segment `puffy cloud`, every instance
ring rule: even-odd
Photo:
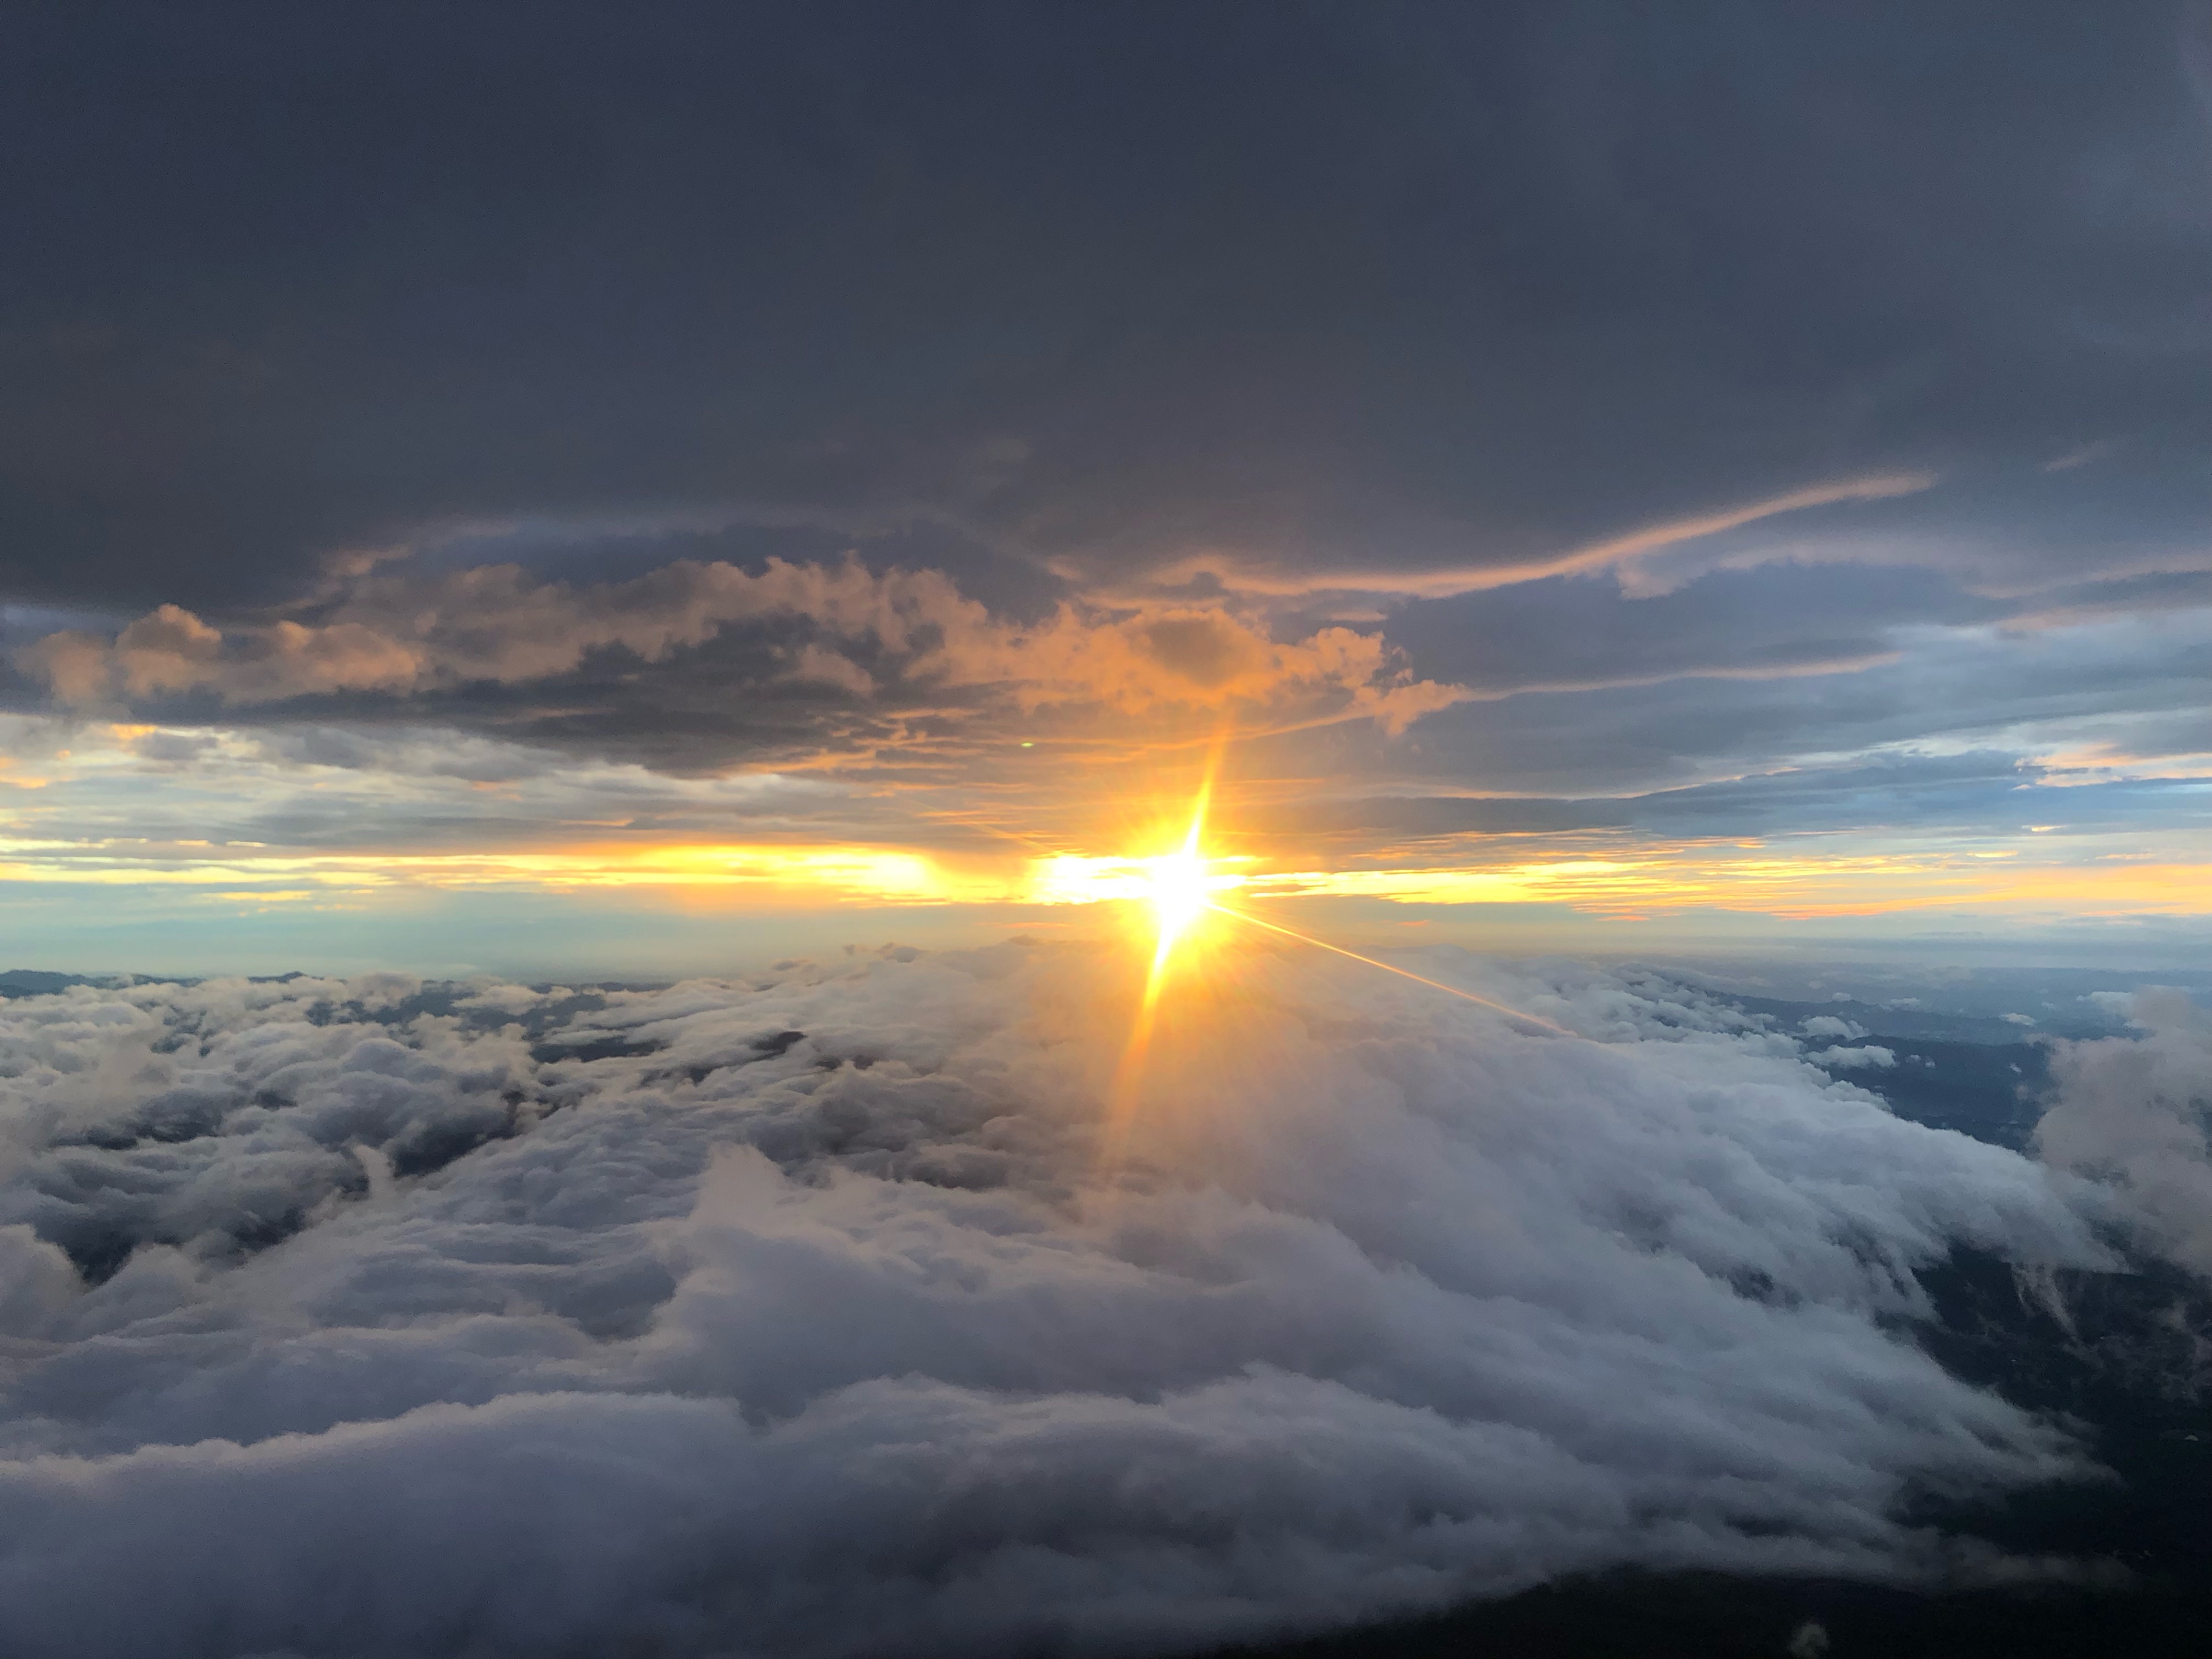
[[[1845,1039],[1856,1039],[1868,1035],[1866,1029],[1854,1022],[1836,1016],[1817,1015],[1802,1020],[1800,1029],[1809,1037],[1830,1037]]]
[[[51,635],[24,648],[19,659],[66,703],[94,704],[120,696],[137,700],[207,688],[218,690],[227,702],[258,702],[339,690],[404,690],[416,681],[424,665],[410,648],[370,628],[346,621],[315,628],[283,619],[245,635],[235,650],[226,651],[226,634],[176,605],[165,605],[123,628],[111,643],[77,629]]]
[[[1894,1051],[1884,1046],[1869,1044],[1857,1047],[1833,1046],[1811,1056],[1815,1063],[1826,1066],[1843,1069],[1892,1068],[1898,1063]]]
[[[2038,1126],[2035,1139],[2044,1158],[2055,1165],[2109,1179],[2124,1190],[2141,1225],[2154,1245],[2199,1273],[2212,1274],[2212,1015],[2179,989],[2150,988],[2135,993],[2126,1005],[2141,1036],[2055,1042],[2051,1054],[2055,1099]],[[2111,1002],[2110,994],[2091,994],[2094,1000]]]
[[[1670,981],[1438,958],[1431,969],[1588,1034],[1563,1039],[1265,952],[1220,961],[1252,995],[1163,1030],[1123,1158],[1103,1159],[1103,1095],[1127,1030],[1128,965],[1102,951],[1011,945],[623,992],[368,980],[79,987],[0,1007],[12,1374],[0,1401],[0,1644],[25,1656],[603,1650],[801,1655],[1146,1651],[1416,1608],[1622,1562],[1916,1578],[1963,1557],[1897,1516],[1910,1493],[1996,1490],[2081,1467],[2057,1431],[1948,1376],[1902,1333],[1928,1311],[1914,1275],[1965,1243],[2040,1267],[2103,1259],[2051,1176],[2006,1151],[1912,1125],[1805,1065],[1795,1042]]]
[[[757,574],[723,562],[679,561],[626,580],[586,584],[539,579],[517,565],[482,566],[435,577],[404,572],[367,574],[308,623],[288,619],[223,631],[172,604],[131,623],[108,642],[80,629],[57,633],[25,647],[18,658],[63,701],[81,704],[204,690],[236,705],[341,691],[419,692],[479,684],[521,684],[574,672],[595,653],[616,649],[652,664],[702,647],[734,624],[772,625],[786,677],[869,698],[878,684],[855,650],[913,690],[981,690],[1003,695],[1018,709],[1085,702],[1133,714],[1171,707],[1278,706],[1320,699],[1338,714],[1374,718],[1395,731],[1465,695],[1455,687],[1415,679],[1376,635],[1334,625],[1287,642],[1225,608],[1158,604],[1115,610],[1066,602],[1030,625],[998,617],[936,569],[872,572],[854,560],[836,566],[769,558]]]

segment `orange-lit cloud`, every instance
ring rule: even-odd
[[[1297,708],[1342,718],[1372,718],[1394,731],[1467,695],[1458,688],[1413,679],[1379,637],[1338,625],[1286,642],[1221,606],[1156,603],[1113,608],[1065,602],[1038,623],[1000,618],[935,570],[872,572],[854,561],[831,566],[770,559],[757,574],[723,562],[678,562],[627,581],[584,585],[538,580],[514,565],[482,567],[428,580],[404,571],[364,576],[313,625],[289,620],[222,630],[177,605],[164,605],[107,639],[82,631],[57,632],[26,648],[19,658],[63,702],[81,706],[197,690],[241,705],[342,690],[420,692],[477,682],[525,683],[573,672],[593,652],[617,647],[650,663],[702,645],[732,623],[763,621],[818,635],[772,648],[772,678],[826,685],[865,699],[878,692],[880,678],[853,653],[886,665],[908,689],[994,693],[1024,712],[1054,704],[1088,704],[1131,715],[1164,708]]]

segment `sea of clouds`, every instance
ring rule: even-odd
[[[1808,1063],[1799,1042],[1663,977],[1437,957],[1429,969],[1581,1034],[1565,1037],[1354,966],[1257,951],[1229,965],[1235,996],[1170,1015],[1121,1130],[1105,1124],[1130,1012],[1130,962],[1108,951],[1017,943],[962,954],[897,951],[667,988],[588,992],[376,978],[82,987],[0,1006],[0,1650],[21,1659],[208,1656],[1110,1655],[1173,1650],[1437,1606],[1623,1563],[1917,1579],[2006,1570],[1994,1553],[1903,1518],[1916,1495],[1988,1493],[2084,1469],[2066,1431],[1949,1376],[1912,1342],[1921,1272],[1963,1245],[2036,1269],[2109,1266],[2118,1200],[2094,1128],[2065,1143],[2064,1170],[1907,1121]],[[2156,1004],[2160,1029],[2069,1060],[2081,1123],[2146,1110],[2124,1068],[2153,1045],[2202,1044],[2197,1011]]]

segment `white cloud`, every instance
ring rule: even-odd
[[[1857,1048],[1833,1046],[1810,1057],[1818,1064],[1836,1068],[1891,1068],[1898,1063],[1894,1051],[1886,1047],[1869,1044]]]
[[[1078,949],[1008,946],[599,997],[381,979],[94,988],[0,1006],[6,1317],[23,1360],[0,1403],[0,1645],[13,1654],[722,1652],[803,1655],[1143,1651],[1422,1607],[1618,1563],[1912,1577],[1940,1570],[1941,1541],[1893,1518],[1913,1482],[1997,1489],[2078,1466],[2058,1431],[1949,1376],[1896,1331],[1923,1304],[1912,1273],[1964,1242],[2036,1265],[2097,1263],[2100,1251],[2045,1171],[2008,1152],[1908,1123],[1803,1063],[1793,1042],[1664,981],[1570,969],[1516,975],[1456,956],[1431,969],[1602,1041],[1519,1035],[1485,1012],[1260,951],[1229,963],[1247,993],[1215,1017],[1163,1029],[1123,1164],[1101,1163],[1101,1097],[1126,1030],[1127,963]],[[33,1229],[118,1271],[87,1286]]]
[[[1843,1039],[1857,1039],[1868,1035],[1866,1029],[1851,1021],[1833,1016],[1819,1015],[1808,1018],[1802,1022],[1801,1029],[1809,1037],[1827,1037]]]
[[[2149,1243],[2199,1273],[2212,1273],[2212,1016],[2178,988],[2148,988],[2134,993],[2126,1007],[2142,1036],[2057,1043],[2051,1060],[2057,1098],[2037,1127],[2037,1141],[2045,1160],[2062,1167],[2107,1179],[2124,1190]],[[2092,993],[2089,999],[2110,1006],[2108,994]]]

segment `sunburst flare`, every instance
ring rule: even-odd
[[[1139,1105],[1142,1082],[1166,988],[1175,975],[1178,951],[1206,921],[1218,915],[1487,1007],[1523,1026],[1564,1037],[1577,1035],[1546,1019],[1222,903],[1222,895],[1245,885],[1252,877],[1230,866],[1246,862],[1212,856],[1206,850],[1206,834],[1219,751],[1198,788],[1181,842],[1173,850],[1149,857],[1119,860],[1066,860],[1065,882],[1089,884],[1093,895],[1144,901],[1154,930],[1153,949],[1133,1019],[1110,1087],[1102,1155],[1108,1164],[1121,1160]]]

